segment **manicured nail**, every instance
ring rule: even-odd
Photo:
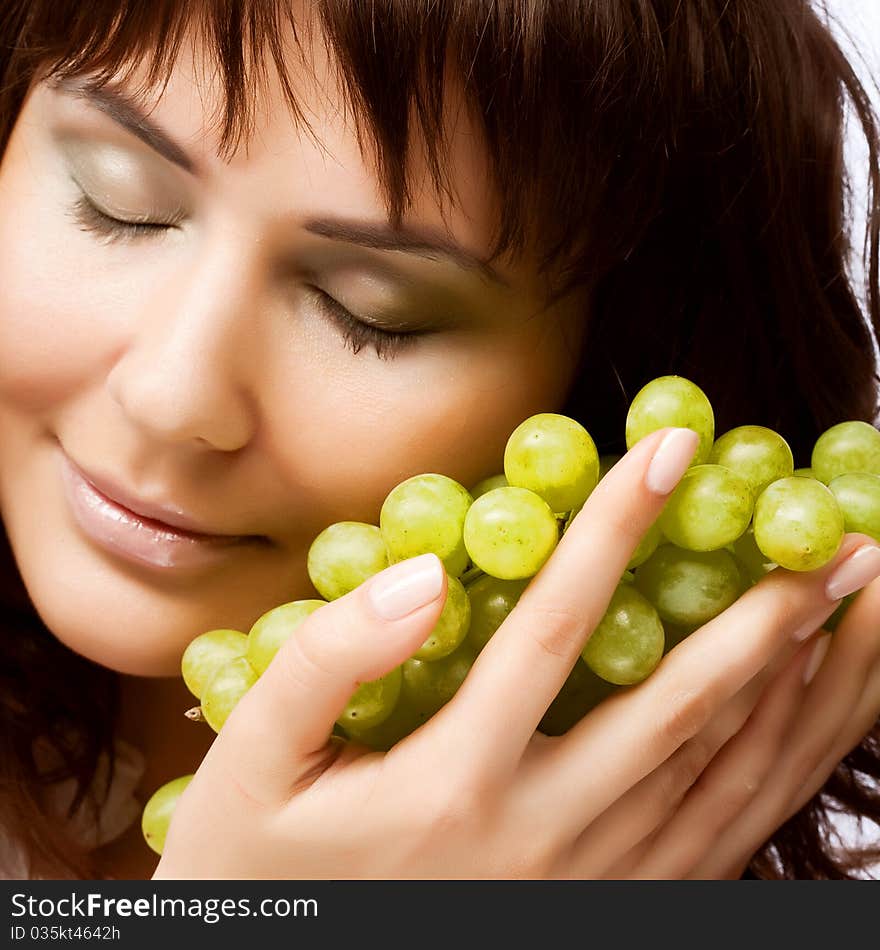
[[[429,553],[395,564],[381,572],[369,584],[367,594],[372,608],[381,619],[398,620],[436,599],[441,593],[444,580],[444,566],[437,556]]]
[[[823,635],[817,639],[811,653],[803,674],[803,679],[804,685],[808,685],[816,675],[826,655],[832,639],[832,634],[828,633]]]
[[[880,575],[880,548],[874,545],[866,544],[859,548],[840,565],[826,583],[826,595],[831,600],[838,600],[864,587]]]
[[[674,428],[665,436],[656,450],[646,473],[646,484],[649,489],[659,495],[668,494],[674,489],[690,465],[699,444],[699,436],[693,430],[685,428]]]
[[[818,621],[813,617],[795,631],[791,639],[796,642],[800,642],[804,641],[814,634],[818,630],[823,621]]]

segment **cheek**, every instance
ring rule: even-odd
[[[102,257],[89,235],[83,234],[65,213],[72,197],[53,171],[33,166],[13,150],[0,173],[0,381],[0,399],[21,409],[36,411],[48,408],[85,386],[108,365],[117,346],[115,327],[121,327],[127,293],[123,293],[126,277],[98,267]],[[129,289],[133,275],[127,275]]]
[[[405,351],[395,359],[382,363],[364,350],[359,357],[340,355],[321,374],[333,384],[303,388],[290,404],[309,411],[294,413],[283,428],[286,433],[297,433],[277,452],[288,460],[290,480],[311,494],[314,512],[320,516],[319,530],[336,520],[360,520],[375,523],[384,498],[397,483],[414,474],[436,472],[453,477],[468,487],[485,476],[502,470],[504,446],[512,429],[533,412],[559,410],[571,381],[570,360],[557,328],[535,325],[500,339],[471,340],[465,344],[434,345],[420,354]]]

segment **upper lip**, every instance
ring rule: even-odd
[[[127,509],[136,515],[189,534],[210,538],[239,539],[253,539],[262,536],[234,534],[214,531],[176,507],[172,507],[166,504],[141,500],[110,478],[88,472],[67,456],[68,461],[73,469],[99,492],[113,502]]]

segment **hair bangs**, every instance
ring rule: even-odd
[[[40,61],[50,77],[64,78],[88,73],[93,84],[131,81],[139,67],[146,77],[133,92],[145,93],[166,83],[191,31],[217,71],[224,92],[221,113],[211,127],[218,133],[221,157],[230,155],[251,132],[255,107],[271,67],[275,70],[294,121],[313,134],[294,92],[285,37],[293,35],[306,69],[309,61],[300,38],[316,25],[333,59],[343,100],[352,114],[362,155],[370,151],[390,220],[398,226],[414,200],[408,173],[414,131],[420,135],[435,193],[453,202],[446,103],[450,81],[459,84],[482,141],[494,195],[495,229],[487,263],[504,254],[534,253],[541,273],[566,276],[556,295],[591,282],[632,248],[658,206],[665,167],[661,110],[651,105],[661,101],[664,49],[653,6],[645,0],[608,4],[577,0],[561,3],[520,0],[500,4],[477,0],[452,4],[423,0],[390,0],[368,4],[324,0],[309,7],[315,21],[299,22],[289,0],[217,0],[196,4],[170,0],[135,0],[77,5],[37,0],[18,6],[31,62]],[[601,242],[589,237],[601,225]],[[628,138],[637,148],[621,147]]]

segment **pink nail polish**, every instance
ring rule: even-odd
[[[367,590],[367,595],[372,608],[381,619],[398,620],[436,599],[442,591],[445,573],[442,562],[435,554],[425,554],[393,565],[372,578]]]
[[[793,633],[792,638],[793,642],[802,642],[806,640],[816,632],[821,625],[822,621],[818,621],[813,617]]]
[[[699,443],[699,436],[693,430],[685,428],[674,428],[664,437],[654,454],[647,471],[645,480],[648,488],[655,493],[661,495],[669,494],[676,486],[688,468],[697,450]]]
[[[837,568],[826,584],[826,595],[831,600],[838,600],[864,587],[880,575],[880,547],[869,544],[861,546],[841,564]]]
[[[804,685],[808,685],[812,681],[819,669],[828,651],[832,638],[832,634],[828,633],[818,638],[812,649],[812,652],[803,673],[803,679]]]

